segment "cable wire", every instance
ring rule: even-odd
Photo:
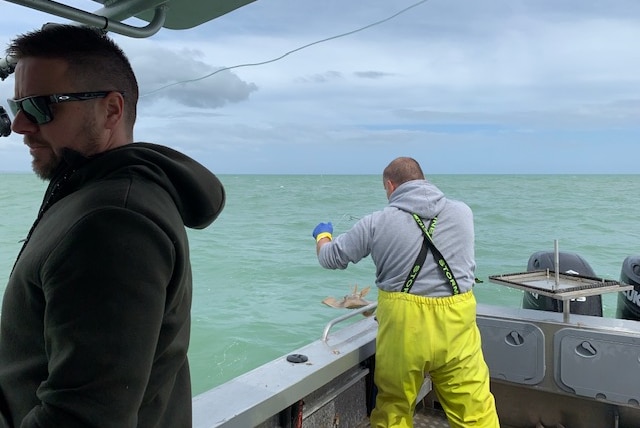
[[[176,85],[187,83],[191,83],[206,79],[223,71],[245,67],[258,66],[276,62],[294,53],[318,44],[344,37],[360,32],[389,21],[406,12],[428,1],[429,0],[421,0],[413,4],[388,17],[354,30],[312,42],[289,51],[276,58],[256,63],[247,63],[221,68],[204,76],[198,78],[183,80],[166,85],[141,95],[141,97],[147,96]]]

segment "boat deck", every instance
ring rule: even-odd
[[[416,413],[414,417],[414,428],[450,428],[444,411],[430,408],[421,408]],[[367,420],[356,428],[371,428]],[[509,426],[501,425],[502,428],[510,428]]]
[[[443,411],[432,409],[427,409],[425,408],[416,413],[414,417],[414,428],[451,428]]]
[[[429,409],[423,408],[416,412],[414,419],[414,428],[451,428],[443,411],[434,409]],[[369,421],[366,420],[356,428],[370,428]]]

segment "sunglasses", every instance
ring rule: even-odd
[[[9,107],[15,117],[21,111],[24,113],[28,120],[35,124],[40,125],[51,122],[54,118],[50,106],[51,104],[75,101],[82,101],[105,97],[113,91],[97,91],[95,92],[86,92],[48,95],[26,97],[19,99],[7,99]],[[123,95],[125,93],[119,92]]]

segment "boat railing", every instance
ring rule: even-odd
[[[374,355],[377,323],[372,316],[359,320],[343,328],[334,330],[329,338],[330,328],[343,320],[374,309],[376,305],[350,310],[348,316],[335,318],[327,327],[323,336],[326,340],[319,339],[243,374],[193,398],[193,428],[233,428],[286,426],[274,422],[285,416],[303,398],[306,407],[305,418],[317,407],[323,405],[326,397],[342,394],[344,389],[361,391],[354,395],[365,400],[365,377],[371,370],[361,364]],[[356,426],[347,424],[347,415],[342,415],[342,426]],[[305,426],[329,426],[325,423],[318,425],[305,422]],[[365,415],[352,415],[358,419]],[[341,398],[340,402],[352,402]],[[316,418],[323,413],[318,412]]]
[[[343,315],[332,320],[325,326],[322,337],[322,341],[326,343],[327,342],[330,330],[337,324],[341,322],[354,317],[360,314],[371,313],[377,308],[377,301],[366,306],[349,311],[347,314]]]

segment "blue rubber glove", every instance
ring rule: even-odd
[[[327,238],[332,239],[333,227],[331,222],[327,223],[319,223],[313,230],[312,235],[316,240],[317,243],[320,239]]]

